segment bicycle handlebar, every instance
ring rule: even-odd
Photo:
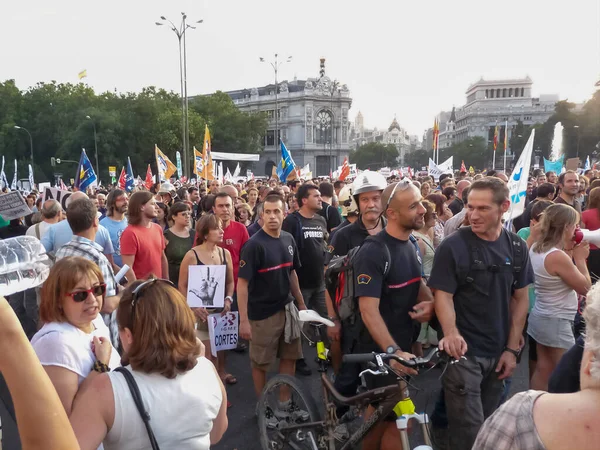
[[[447,354],[436,348],[434,348],[424,357],[407,360],[402,358],[395,354],[381,353],[371,352],[373,353],[353,354],[343,355],[343,362],[352,363],[363,363],[376,362],[376,357],[379,356],[384,361],[394,360],[408,367],[415,368],[419,368],[423,367],[431,361],[434,356],[442,357]]]

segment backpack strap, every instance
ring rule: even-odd
[[[35,233],[38,240],[40,240],[41,239],[40,234],[40,223],[38,222],[35,226]]]
[[[488,266],[484,264],[481,258],[476,238],[470,227],[463,227],[456,230],[466,242],[469,251],[470,259],[468,272],[462,281],[462,283],[472,283],[474,280],[475,272],[479,271],[488,270]]]

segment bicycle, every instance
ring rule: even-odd
[[[316,346],[325,415],[323,420],[311,392],[293,376],[280,374],[273,377],[267,382],[257,405],[257,412],[261,446],[263,450],[348,450],[356,448],[375,425],[383,421],[392,413],[396,414],[396,423],[404,450],[411,450],[407,431],[409,420],[416,420],[422,428],[425,446],[418,446],[415,450],[432,450],[428,424],[429,420],[427,413],[416,413],[408,392],[406,380],[389,366],[392,359],[406,366],[418,369],[427,367],[434,357],[438,357],[439,361],[445,359],[437,349],[432,349],[426,357],[409,360],[404,360],[397,356],[385,353],[374,353],[343,355],[344,362],[365,364],[369,366],[359,374],[365,390],[351,397],[345,397],[337,392],[327,374],[329,363],[327,350],[325,346],[325,326],[334,327],[333,323],[311,310],[300,311],[300,321],[309,323],[314,329],[317,339]],[[376,410],[355,432],[345,439],[341,439],[334,437],[334,431],[340,422],[336,413],[336,407],[340,403],[362,410],[372,404]],[[394,376],[397,383],[372,389],[367,389],[369,382],[383,375]],[[275,406],[271,404],[268,396],[273,393],[278,394]]]

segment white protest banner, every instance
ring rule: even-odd
[[[187,302],[190,307],[224,307],[226,272],[226,267],[223,263],[222,265],[194,265],[189,267]]]
[[[211,345],[211,353],[215,358],[217,355],[217,351],[236,349],[238,341],[238,312],[229,312],[222,316],[220,313],[208,315],[208,328]]]
[[[39,192],[43,192],[44,191],[46,187],[51,187],[51,183],[49,182],[41,182],[43,183],[38,183],[38,190]]]
[[[0,216],[5,220],[11,220],[31,214],[32,212],[28,206],[22,194],[18,190],[0,195]]]
[[[382,167],[378,172],[383,176],[387,178],[388,177],[391,175],[391,169],[388,167]]]
[[[512,220],[524,213],[526,194],[533,149],[535,130],[532,130],[531,134],[515,166],[508,183],[509,193],[511,203],[509,209],[504,215],[505,225],[510,226]]]
[[[429,176],[433,177],[435,179],[433,180],[438,180],[440,176],[444,172],[435,163],[430,157],[429,159],[429,165],[428,170]]]
[[[61,190],[57,188],[49,187],[44,188],[44,202],[51,199],[56,200],[60,203],[64,211],[66,211],[67,207],[70,202],[70,197],[72,194],[72,192],[65,190]]]
[[[438,165],[439,169],[442,170],[442,173],[451,173],[453,170],[453,156],[450,156],[448,159],[441,164]]]

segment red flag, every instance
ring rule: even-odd
[[[152,187],[154,183],[153,182],[153,178],[151,168],[149,163],[148,165],[147,172],[144,185],[145,185],[146,189],[150,190]]]
[[[497,147],[499,136],[499,132],[498,125],[495,126],[495,127],[493,139],[493,149],[495,153]]]
[[[464,162],[464,159],[461,163],[460,172],[465,172],[466,174],[467,170]]]
[[[122,190],[125,190],[126,184],[126,174],[125,169],[126,168],[122,167],[122,170],[118,180],[117,187]]]
[[[413,177],[413,172],[410,166],[408,168],[408,176],[411,180]]]
[[[347,157],[345,157],[341,170],[339,177],[340,182],[341,181],[344,181],[349,174],[350,174],[350,169]]]
[[[68,190],[68,188],[63,181],[61,177],[60,182],[60,189],[63,190]]]

